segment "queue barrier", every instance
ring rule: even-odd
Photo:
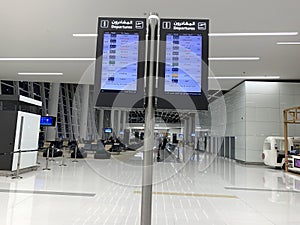
[[[17,154],[18,152],[19,156],[18,154],[17,168],[15,173],[16,174],[12,176],[12,179],[21,179],[23,178],[19,175],[20,171],[21,154],[21,153],[30,152],[36,152],[40,151],[38,149],[34,150],[21,150],[19,149],[18,151],[10,152],[4,152],[0,153],[0,156],[3,156]]]

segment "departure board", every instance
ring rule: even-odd
[[[165,85],[164,89],[166,94],[196,95],[201,95],[202,65],[202,34],[182,34],[172,33],[166,35],[166,50],[165,73]]]
[[[120,91],[130,93],[135,93],[137,90],[138,68],[139,38],[139,33],[129,33],[105,32],[103,36],[103,44],[101,82],[101,90],[102,92],[106,90],[115,91]]]

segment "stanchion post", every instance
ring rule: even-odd
[[[183,146],[182,150],[183,162],[185,162],[185,140],[183,140],[183,145],[181,146]]]
[[[51,159],[48,161],[55,161],[54,156],[54,147],[52,144],[51,149]]]
[[[20,177],[19,174],[20,168],[21,154],[21,150],[20,148],[18,152],[19,156],[18,154],[18,159],[17,166],[16,175],[11,178],[13,179],[22,179],[21,175]]]
[[[37,150],[37,157],[36,164],[39,165],[41,163],[38,161],[39,151],[40,150]]]
[[[288,146],[288,130],[287,115],[287,110],[284,110],[284,146],[285,162],[285,172],[288,172],[288,165],[289,167],[288,158],[288,149],[289,151]]]
[[[42,169],[45,170],[50,170],[50,168],[48,168],[49,156],[49,146],[47,149],[46,162],[46,167]]]
[[[20,170],[21,156],[21,145],[23,130],[23,126],[24,118],[25,117],[21,116],[20,129],[19,133],[18,148],[18,159],[17,166],[16,175],[11,178],[14,179],[22,179],[21,175],[20,177],[19,174]]]
[[[65,147],[63,147],[63,151],[62,160],[61,164],[58,166],[67,166],[65,163]]]
[[[77,144],[75,148],[74,155],[74,160],[71,161],[73,162],[78,162],[77,158],[78,144]]]

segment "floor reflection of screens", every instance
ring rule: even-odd
[[[300,190],[300,181],[295,179],[295,188],[296,190]]]
[[[178,94],[201,95],[201,85],[202,63],[202,35],[182,34],[166,34],[166,56],[165,79],[165,94]]]
[[[112,90],[130,92],[134,93],[137,89],[138,53],[139,37],[138,33],[125,33],[107,32],[104,33],[103,44],[102,67],[101,80],[101,90]]]

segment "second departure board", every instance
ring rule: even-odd
[[[207,92],[208,86],[208,41],[209,21],[204,19],[160,19],[160,48],[159,71],[159,75],[161,82],[158,82],[157,97],[157,109],[182,109],[207,110],[208,108]]]
[[[202,52],[202,35],[182,35],[174,33],[175,34],[166,34],[166,45],[165,78],[165,92],[168,94],[201,95],[201,82]]]

